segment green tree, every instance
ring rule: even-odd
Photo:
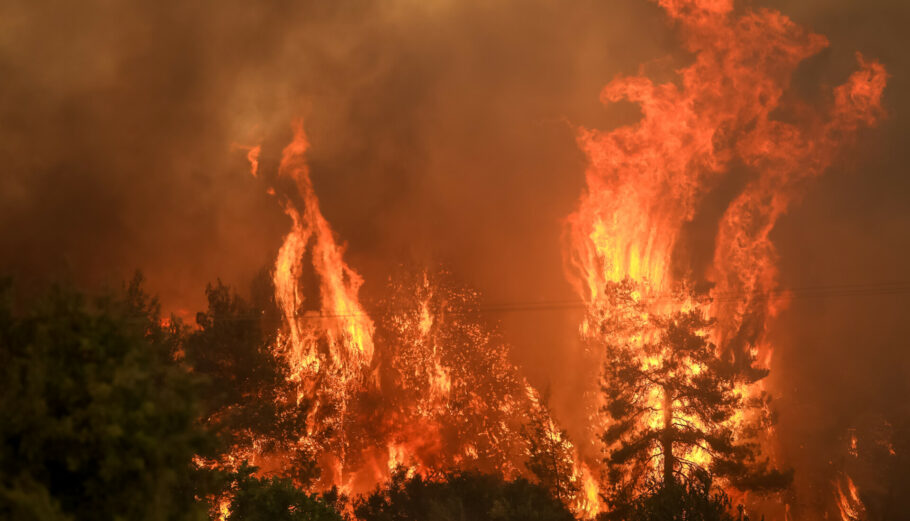
[[[558,428],[544,399],[529,411],[529,420],[523,431],[528,447],[526,466],[540,484],[552,495],[565,504],[571,504],[581,492],[581,484],[575,475],[574,449],[565,430]]]
[[[634,298],[632,285],[620,283],[612,287],[615,301],[623,305],[626,312],[612,314],[613,320],[600,320],[606,351],[602,385],[605,413],[609,423],[602,437],[607,452],[606,463],[609,470],[608,500],[619,515],[643,493],[645,481],[652,476],[655,463],[660,463],[656,478],[663,487],[675,490],[697,473],[709,472],[742,489],[758,490],[779,489],[789,485],[791,474],[769,468],[768,459],[762,459],[754,436],[762,423],[734,422],[733,417],[738,413],[766,420],[767,399],[745,400],[737,390],[737,384],[751,385],[768,374],[753,367],[739,368],[720,354],[706,336],[714,321],[705,317],[698,306],[664,315],[647,311],[640,299]],[[610,334],[617,329],[622,334]]]
[[[630,521],[749,521],[742,510],[735,517],[731,512],[731,500],[725,492],[714,484],[709,474],[703,471],[696,471],[683,483],[666,484],[656,480],[648,480],[643,492],[629,505],[626,518]]]
[[[258,478],[254,476],[255,468],[244,465],[237,472],[228,514],[227,521],[342,521],[340,514],[324,501],[297,488],[290,479],[277,477],[266,477]]]
[[[362,521],[519,521],[572,521],[574,517],[561,502],[554,498],[542,487],[522,479],[507,481],[499,476],[475,473],[455,473],[442,476],[438,479],[427,479],[418,474],[409,477],[403,469],[399,469],[385,486],[377,489],[372,493],[355,501],[354,514]]]
[[[173,356],[181,341],[178,327],[163,327],[157,302],[143,293],[138,275],[122,294],[90,299],[70,290],[56,288],[32,304],[14,309],[10,283],[0,288],[0,456],[0,518],[23,520],[176,520],[205,519],[207,508],[195,499],[207,495],[212,476],[194,466],[193,456],[210,452],[213,438],[198,424],[197,380]]]
[[[198,328],[188,336],[184,348],[186,361],[205,382],[203,393],[204,420],[220,437],[224,444],[221,451],[229,453],[236,449],[247,449],[255,443],[258,451],[265,453],[280,453],[287,463],[286,474],[302,484],[311,483],[318,475],[318,468],[310,453],[299,446],[298,441],[306,431],[309,401],[298,399],[296,386],[288,380],[289,367],[277,349],[278,314],[274,307],[272,286],[264,273],[254,282],[251,302],[247,302],[220,281],[207,287],[208,309],[197,314],[196,320]]]

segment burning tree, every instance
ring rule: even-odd
[[[528,459],[525,465],[538,480],[554,497],[570,505],[582,493],[582,484],[577,475],[577,467],[574,449],[566,431],[555,424],[549,409],[543,402],[531,411],[529,423],[524,429],[528,445]]]
[[[288,436],[273,443],[255,436],[238,436],[250,450],[235,450],[230,454],[236,463],[246,458],[262,469],[279,472],[312,489],[335,487],[348,494],[370,489],[400,467],[429,479],[441,478],[452,469],[489,472],[511,479],[530,471],[572,509],[594,516],[599,506],[596,485],[572,445],[509,357],[509,347],[492,326],[480,317],[480,295],[453,282],[447,274],[418,270],[391,278],[389,291],[372,317],[357,295],[363,278],[343,261],[344,248],[320,211],[305,156],[308,145],[301,123],[296,126],[293,140],[284,150],[272,188],[293,223],[278,254],[269,284],[275,296],[262,298],[262,323],[237,325],[231,315],[254,313],[220,287],[210,291],[210,312],[201,316],[199,340],[228,338],[247,343],[263,360],[263,372],[228,349],[213,356],[207,349],[192,349],[190,355],[219,369],[223,364],[241,370],[238,381],[274,389],[262,394],[246,388],[213,415],[216,419],[242,409],[247,398],[261,396],[273,404],[264,410],[292,429],[277,431]],[[258,147],[249,148],[253,175],[268,175],[258,170]],[[543,474],[543,457],[557,457],[558,467]]]
[[[233,467],[245,459],[257,459],[257,464],[272,470],[277,466],[300,483],[309,484],[318,477],[319,472],[309,448],[298,443],[301,433],[305,432],[307,416],[310,412],[310,400],[298,400],[295,384],[288,380],[289,368],[283,359],[271,350],[276,340],[278,314],[272,294],[272,285],[263,272],[253,283],[251,301],[246,301],[220,282],[207,288],[208,309],[196,315],[197,328],[188,335],[183,345],[184,359],[194,372],[205,378],[206,384],[203,394],[203,422],[221,435],[223,447],[218,463]],[[282,460],[281,465],[265,459]]]
[[[755,434],[770,424],[766,395],[761,393],[755,398],[746,398],[745,388],[765,377],[768,372],[748,364],[746,369],[738,367],[730,356],[722,356],[708,336],[715,321],[706,316],[700,304],[691,298],[663,313],[648,313],[630,281],[609,286],[615,303],[625,302],[627,313],[604,315],[599,321],[605,344],[605,361],[602,383],[603,409],[609,425],[601,437],[607,452],[606,463],[611,487],[607,493],[619,516],[647,489],[665,491],[705,482],[713,474],[742,489],[781,489],[789,483],[791,474],[769,468],[768,460],[759,459],[759,446],[754,440]]]
[[[767,471],[767,465],[757,460],[758,447],[767,448],[773,438],[762,404],[767,400],[761,380],[774,352],[766,334],[769,322],[786,302],[777,293],[776,252],[771,237],[774,227],[813,179],[820,177],[862,128],[875,125],[883,115],[881,100],[888,76],[881,63],[857,55],[858,69],[816,103],[804,103],[790,90],[791,78],[801,62],[826,48],[827,40],[802,28],[777,11],[734,6],[733,0],[657,0],[675,26],[693,60],[677,70],[675,81],[657,82],[644,74],[616,77],[600,93],[604,104],[631,102],[641,109],[641,119],[633,124],[605,130],[580,128],[577,142],[590,160],[578,209],[567,218],[567,269],[589,312],[581,328],[583,338],[607,349],[592,351],[591,367],[606,364],[603,414],[594,413],[600,404],[591,404],[593,430],[605,429],[612,500],[641,489],[639,481],[653,477],[649,461],[665,456],[664,469],[657,474],[661,484],[670,485],[686,467],[707,467],[741,489],[769,488],[786,476]],[[666,300],[679,287],[703,287],[712,301],[698,304],[689,294]],[[726,182],[741,176],[736,189],[717,202]],[[691,239],[695,229],[714,238],[704,247]],[[596,396],[596,376],[590,375],[590,396]]]
[[[383,306],[389,311],[379,321],[377,348],[383,391],[390,415],[419,428],[398,428],[392,435],[394,444],[406,449],[407,457],[397,462],[442,471],[452,467],[499,472],[511,477],[519,471],[524,445],[521,428],[533,403],[528,386],[508,357],[508,347],[479,316],[479,299],[476,292],[459,287],[446,272],[432,273],[424,271],[421,275],[398,275]]]

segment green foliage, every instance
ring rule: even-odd
[[[575,519],[561,502],[550,496],[544,488],[522,479],[507,482],[498,476],[474,473],[455,473],[442,476],[442,480],[431,480],[418,475],[410,477],[399,468],[387,485],[356,501],[354,511],[358,519],[365,521],[459,521],[463,520],[480,521],[569,521]]]
[[[14,311],[9,283],[0,290],[0,454],[0,518],[30,520],[186,520],[206,518],[206,508],[194,499],[209,492],[201,488],[211,477],[194,468],[193,455],[210,453],[213,439],[198,425],[197,382],[173,357],[181,332],[178,327],[162,327],[157,302],[143,293],[138,275],[122,295],[88,299],[75,292],[58,288],[26,308]]]
[[[196,374],[204,377],[206,384],[203,391],[205,423],[218,433],[224,444],[221,451],[228,452],[235,448],[249,448],[255,441],[260,451],[281,453],[284,460],[288,462],[287,473],[303,485],[312,482],[318,475],[318,469],[311,455],[298,447],[297,441],[306,430],[306,419],[309,406],[307,401],[298,402],[296,385],[288,381],[288,364],[275,352],[278,315],[272,299],[272,288],[264,274],[254,283],[252,302],[248,303],[220,282],[207,286],[208,310],[197,314],[198,329],[189,334],[184,347],[186,360]]]
[[[525,464],[528,469],[537,479],[538,483],[554,497],[568,505],[581,492],[581,484],[574,476],[573,448],[564,429],[558,429],[552,418],[550,411],[543,400],[541,404],[529,411],[529,421],[522,431],[528,445],[528,457]]]
[[[244,465],[238,470],[231,500],[227,521],[342,521],[342,517],[330,506],[313,495],[309,495],[297,488],[290,479],[275,477],[258,478],[253,475],[255,468]]]
[[[601,516],[603,519],[629,521],[748,521],[746,517],[734,516],[731,512],[731,501],[724,491],[714,485],[708,473],[698,470],[684,483],[673,483],[668,485],[654,480],[648,482],[643,492],[628,504]]]

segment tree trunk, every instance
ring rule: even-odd
[[[665,487],[672,485],[675,481],[674,474],[675,459],[673,455],[673,431],[672,427],[673,413],[673,402],[671,394],[668,389],[664,389],[663,404],[663,427],[661,435],[661,441],[663,456],[663,481]]]
[[[555,496],[561,501],[567,500],[563,496],[563,490],[561,482],[561,478],[559,466],[557,459],[557,447],[551,447],[551,451],[553,468],[552,470],[554,478]]]

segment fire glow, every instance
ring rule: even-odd
[[[764,10],[736,13],[730,1],[660,1],[684,38],[685,49],[694,55],[694,63],[678,71],[678,82],[656,84],[645,76],[619,77],[604,88],[600,99],[607,104],[626,100],[639,106],[643,116],[637,124],[605,132],[582,128],[578,139],[589,160],[587,187],[577,211],[568,218],[568,274],[589,308],[588,318],[582,325],[582,335],[597,340],[604,323],[627,323],[636,318],[646,325],[649,316],[699,307],[717,322],[703,333],[735,366],[745,371],[769,366],[772,350],[765,337],[768,322],[786,302],[776,294],[775,250],[769,236],[777,220],[800,195],[805,185],[829,167],[840,146],[850,142],[859,128],[875,124],[882,115],[880,102],[887,76],[882,65],[857,55],[859,67],[844,84],[835,88],[826,107],[818,110],[785,95],[796,66],[828,45],[824,37],[807,32],[776,11]],[[684,227],[697,216],[702,202],[723,177],[734,175],[745,170],[746,177],[715,225],[712,261],[702,269],[682,239]],[[619,341],[642,345],[657,333],[647,327],[630,331]],[[659,422],[663,406],[658,389],[652,389],[649,400],[655,413],[644,421]],[[761,395],[763,381],[737,389],[744,398]],[[608,291],[619,284],[628,284],[630,299],[615,300]],[[773,432],[768,424],[760,442],[773,454]],[[708,455],[699,451],[685,456],[700,466],[711,462]],[[595,432],[607,426],[595,414],[592,425]],[[658,363],[641,352],[642,367]],[[739,425],[750,419],[739,413],[730,420]],[[691,299],[692,288],[700,288],[700,300]]]
[[[587,184],[576,211],[566,219],[566,271],[588,311],[580,333],[593,347],[603,340],[604,322],[640,325],[611,332],[627,343],[640,346],[657,336],[650,317],[698,309],[715,321],[699,333],[742,371],[769,366],[773,347],[766,340],[767,323],[786,303],[776,296],[775,250],[769,236],[779,218],[797,200],[809,181],[821,175],[860,128],[873,125],[883,116],[880,103],[887,76],[882,65],[857,55],[858,67],[820,109],[789,97],[787,90],[797,65],[827,46],[825,38],[802,29],[780,13],[764,9],[737,11],[729,0],[660,0],[693,60],[672,82],[658,84],[643,75],[616,78],[600,95],[605,104],[628,101],[640,106],[642,117],[636,124],[607,131],[578,129],[578,143],[588,157]],[[588,518],[605,509],[600,493],[606,485],[598,443],[569,441],[535,390],[509,360],[508,347],[483,322],[471,320],[481,297],[451,284],[445,276],[426,271],[391,283],[385,313],[370,315],[357,296],[364,279],[344,261],[344,249],[321,212],[306,162],[307,141],[301,122],[284,150],[274,188],[292,224],[274,264],[273,281],[283,323],[276,349],[288,363],[301,400],[313,400],[307,431],[298,442],[316,454],[322,473],[316,488],[335,486],[348,493],[362,492],[385,480],[398,467],[427,474],[453,468],[501,472],[508,477],[528,474],[529,441],[523,430],[527,416],[543,417],[544,438],[571,467],[571,497],[561,498]],[[742,181],[713,227],[713,249],[707,266],[701,266],[685,246],[685,227],[695,219],[706,197],[728,176],[742,175]],[[662,412],[684,403],[664,403],[658,389],[650,389],[647,397],[655,413],[641,421],[654,426],[663,421]],[[849,481],[845,492],[838,484],[837,493],[846,520],[861,508],[855,486]],[[592,433],[608,427],[593,396],[589,401]],[[765,390],[761,381],[735,389],[740,400],[760,396]],[[763,420],[743,411],[729,419],[736,433],[747,423]],[[711,464],[709,452],[696,450],[682,456],[703,467]],[[258,146],[247,148],[253,175],[261,178]],[[773,455],[774,435],[769,424],[757,440]],[[662,355],[639,352],[642,367],[659,366]],[[629,298],[617,301],[609,288],[624,284]],[[693,363],[687,370],[696,376],[705,368]],[[604,362],[592,348],[592,358],[598,367]],[[659,447],[654,446],[655,471],[660,459]]]

